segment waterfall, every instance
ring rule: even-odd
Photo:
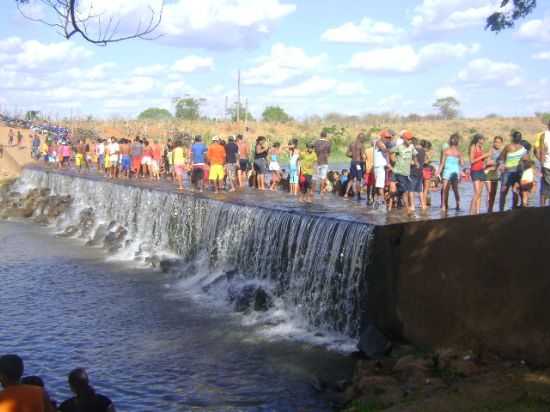
[[[124,227],[126,236],[122,247],[117,253],[132,258],[140,254],[170,254],[177,257],[185,264],[192,264],[200,259],[206,262],[209,272],[236,273],[243,279],[272,285],[270,293],[301,314],[311,327],[352,337],[358,336],[367,297],[366,282],[374,226],[320,216],[237,204],[201,197],[95,179],[79,177],[33,169],[25,169],[20,179],[19,190],[34,188],[49,188],[53,194],[73,196],[72,207],[57,221],[60,228],[76,224],[80,211],[91,208],[95,217],[95,232],[102,228]]]

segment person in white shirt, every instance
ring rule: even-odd
[[[120,149],[119,145],[114,137],[112,137],[111,142],[108,146],[110,162],[111,167],[110,168],[109,178],[114,178],[118,177],[119,161],[119,155]]]
[[[97,165],[97,169],[99,170],[103,170],[104,168],[105,162],[104,164],[105,158],[105,144],[103,139],[99,139],[97,146],[96,144]]]

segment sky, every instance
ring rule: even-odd
[[[101,47],[90,44],[76,36],[67,41],[52,27],[25,19],[19,12],[13,0],[3,0],[0,6],[0,109],[12,113],[38,110],[51,117],[84,116],[91,115],[98,118],[131,117],[150,107],[160,107],[173,110],[173,98],[189,96],[205,99],[203,113],[213,117],[224,117],[226,95],[230,104],[236,101],[237,72],[241,71],[241,96],[255,116],[260,116],[266,106],[279,105],[296,118],[335,112],[352,115],[369,113],[434,114],[432,105],[437,98],[453,96],[461,102],[461,112],[464,116],[479,117],[491,114],[522,116],[550,110],[550,4],[541,1],[535,13],[517,23],[514,28],[497,35],[484,29],[485,18],[495,10],[500,0],[388,0],[383,2],[344,0],[166,0],[154,40],[130,40]],[[119,35],[134,33],[139,24],[160,13],[162,0],[81,0],[81,12],[103,16],[103,30],[109,17],[118,22]],[[37,0],[32,0],[24,11],[28,16],[54,22],[56,16]],[[97,30],[97,19],[89,22],[90,31]]]

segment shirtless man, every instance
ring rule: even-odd
[[[248,182],[247,173],[250,168],[250,164],[249,160],[250,156],[250,148],[248,144],[244,140],[243,135],[238,135],[237,138],[236,143],[238,147],[239,164],[238,165],[238,182],[241,189],[245,187],[246,183]]]
[[[114,178],[118,177],[119,163],[120,147],[115,137],[111,137],[111,141],[108,146],[107,149],[109,152],[110,163],[109,178]]]
[[[346,155],[351,158],[350,169],[350,178],[345,193],[344,198],[348,198],[349,191],[353,188],[354,192],[357,194],[357,200],[361,200],[361,182],[364,176],[365,160],[365,154],[364,145],[366,138],[365,133],[359,133],[355,141],[349,145]]]

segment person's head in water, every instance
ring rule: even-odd
[[[81,368],[76,368],[69,373],[68,378],[68,382],[72,392],[78,397],[94,395],[94,390],[90,385],[88,375],[85,369]]]
[[[521,132],[517,131],[513,131],[511,134],[512,143],[516,144],[520,144],[522,140],[522,136]]]
[[[495,150],[500,150],[502,147],[504,141],[502,137],[500,136],[495,136],[493,140],[493,146]]]
[[[24,364],[22,359],[17,355],[11,354],[0,357],[0,382],[3,387],[19,384],[19,383],[24,372]]]
[[[460,135],[457,133],[455,133],[451,135],[449,141],[449,145],[452,147],[456,147],[459,145],[460,141]]]
[[[470,147],[480,144],[482,145],[484,141],[484,136],[478,133],[476,133],[472,138],[470,145]]]

